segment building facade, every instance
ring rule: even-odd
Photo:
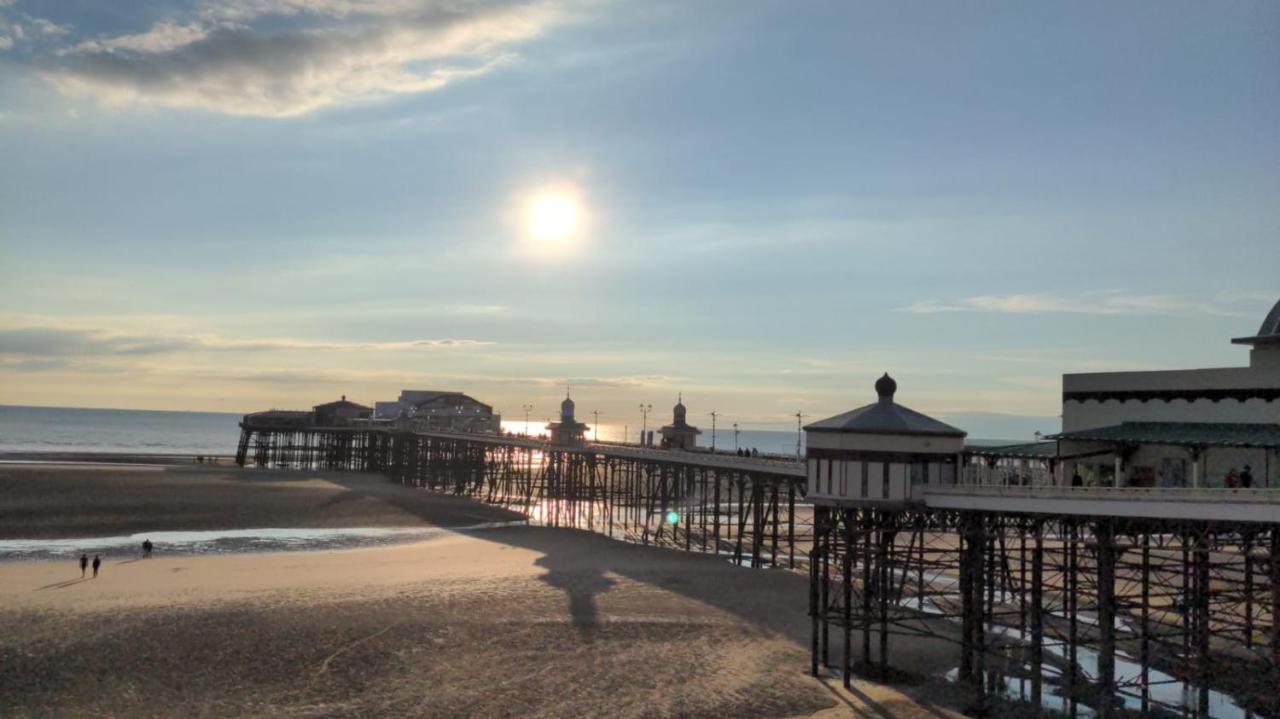
[[[1155,371],[1070,374],[1063,375],[1063,432],[1056,436],[1062,461],[1058,482],[1108,486],[1177,487],[1280,486],[1280,464],[1269,438],[1280,430],[1280,302],[1275,304],[1255,336],[1235,339],[1233,343],[1251,347],[1248,366],[1238,367]]]
[[[501,431],[501,416],[494,412],[492,407],[464,393],[451,391],[402,390],[397,401],[375,403],[374,419],[378,422],[388,423],[404,429],[418,431],[474,432],[495,433]]]

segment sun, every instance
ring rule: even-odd
[[[564,191],[552,191],[535,196],[529,203],[525,217],[526,228],[530,236],[534,239],[547,242],[563,242],[573,237],[579,228],[582,212],[579,202],[572,194]]]

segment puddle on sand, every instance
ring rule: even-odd
[[[141,544],[146,539],[152,540],[155,555],[178,554],[225,554],[229,553],[343,549],[419,541],[449,533],[526,525],[524,521],[493,522],[454,528],[414,527],[340,528],[269,528],[201,531],[164,531],[117,536],[62,539],[18,539],[0,540],[0,561],[69,559],[77,557],[82,553],[103,555],[105,559],[141,556]]]
[[[1199,688],[1154,668],[1148,668],[1148,695],[1150,706],[1172,714],[1185,714],[1198,706]],[[1132,712],[1141,711],[1141,665],[1123,652],[1115,652],[1116,701]],[[1042,666],[1043,687],[1041,699],[1043,708],[1066,714],[1070,703],[1063,693],[1065,681],[1059,668],[1045,662]],[[1256,719],[1260,716],[1241,708],[1228,694],[1212,689],[1208,691],[1209,718],[1214,719]],[[1030,701],[1030,665],[1023,665],[1021,677],[992,673],[993,677],[1001,682],[1004,696],[1023,701]],[[1082,682],[1096,681],[1099,671],[1099,655],[1096,650],[1081,646],[1077,648],[1076,658]],[[1000,635],[1024,646],[1029,638],[1015,628],[992,625],[987,627],[987,633]],[[1045,643],[1044,653],[1064,662],[1068,659],[1065,649],[1060,645]],[[1077,702],[1077,717],[1094,717],[1097,711],[1081,702]],[[958,681],[959,669],[955,668],[945,674],[945,678],[953,682]]]

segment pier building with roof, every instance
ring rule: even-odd
[[[566,397],[561,404],[559,421],[548,423],[546,427],[551,443],[557,445],[574,446],[583,444],[588,427],[585,423],[578,422],[575,417],[575,404],[567,390]]]
[[[679,395],[677,403],[673,408],[673,418],[671,424],[661,427],[659,431],[662,438],[661,447],[665,449],[676,449],[683,450],[692,449],[697,446],[697,438],[702,432],[696,427],[687,423],[687,409],[682,400],[682,395]]]

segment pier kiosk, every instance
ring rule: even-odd
[[[834,506],[843,504],[877,506],[903,503],[913,498],[920,499],[924,486],[955,485],[957,461],[964,444],[966,432],[894,402],[897,384],[886,372],[875,384],[876,402],[806,426],[808,496],[815,504]]]
[[[662,448],[684,450],[696,448],[697,438],[701,433],[697,427],[687,424],[687,410],[682,400],[682,396],[678,396],[678,403],[673,407],[673,419],[671,424],[661,427],[660,432],[662,439]]]
[[[578,422],[575,418],[575,404],[567,392],[565,400],[561,402],[560,421],[546,424],[551,444],[557,445],[574,446],[583,444],[585,435],[589,427],[584,423]]]

